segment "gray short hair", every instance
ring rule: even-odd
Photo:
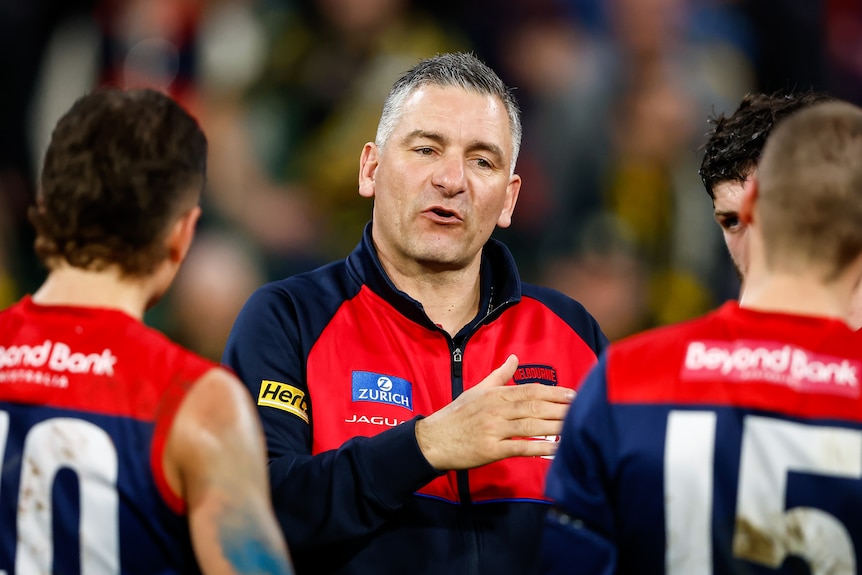
[[[458,52],[441,54],[422,60],[398,79],[394,84],[386,98],[376,134],[375,143],[381,149],[386,145],[400,117],[404,103],[413,92],[421,87],[428,85],[447,87],[458,87],[481,94],[496,96],[503,102],[506,108],[512,136],[512,157],[511,170],[513,174],[521,143],[522,131],[519,107],[510,88],[506,86],[496,73],[471,53]]]

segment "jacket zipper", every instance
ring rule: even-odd
[[[463,356],[462,352],[460,348],[456,348],[453,352],[453,373],[454,377],[460,380],[462,376],[462,362]],[[460,391],[463,391],[463,383],[462,383]]]
[[[452,390],[453,400],[463,392],[462,365],[463,353],[460,347],[456,347],[452,352],[452,372],[453,376],[452,383]],[[471,500],[468,473],[466,470],[460,470],[456,472],[456,480],[458,488],[460,500],[462,504],[471,504]]]
[[[472,500],[468,472],[467,470],[456,471],[456,481],[462,506],[459,512],[465,529],[464,533],[466,537],[465,543],[471,551],[467,554],[471,559],[466,571],[471,575],[479,573],[481,546],[472,514]],[[456,346],[450,339],[450,345],[454,347],[451,353],[452,373],[452,396],[453,400],[464,391],[462,370],[463,350],[472,332],[459,341],[460,345]],[[502,305],[495,309],[493,305],[493,287],[484,319],[476,325],[482,325],[492,314],[508,305]]]
[[[462,372],[463,353],[462,348],[466,346],[467,341],[472,333],[466,334],[460,342],[460,346],[455,346],[454,342],[450,339],[451,345],[456,347],[451,353],[452,367],[452,396],[453,402],[464,390]],[[468,470],[461,470],[456,472],[456,481],[459,493],[461,503],[468,505],[472,503],[468,473]],[[507,302],[495,308],[493,305],[493,288],[492,289],[488,307],[484,318],[476,325],[482,325],[488,318],[492,314],[505,307],[508,307]]]

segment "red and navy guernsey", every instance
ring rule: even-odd
[[[547,480],[547,493],[559,506],[547,516],[541,573],[710,575],[796,573],[860,573],[862,549],[862,336],[838,320],[750,310],[731,302],[703,318],[641,334],[611,345],[585,380],[565,422],[561,443]]]
[[[542,458],[514,458],[468,471],[439,473],[427,463],[417,445],[414,430],[416,420],[444,407],[462,392],[479,382],[514,352],[521,362],[512,384],[534,382],[575,388],[607,343],[594,319],[576,302],[558,292],[521,283],[509,250],[491,239],[482,250],[480,314],[453,339],[429,319],[418,302],[396,289],[383,271],[372,245],[369,223],[358,247],[343,261],[263,286],[252,296],[238,316],[223,358],[248,386],[257,403],[267,437],[274,504],[299,573],[380,574],[526,574],[535,568],[546,501],[544,494],[545,477],[550,461]]]
[[[191,543],[185,502],[168,484],[163,469],[164,448],[177,410],[194,383],[216,364],[190,353],[132,317],[118,310],[82,307],[36,305],[29,296],[0,315],[0,573],[46,573],[159,574],[199,573]]]

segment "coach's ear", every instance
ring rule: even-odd
[[[369,141],[363,148],[360,159],[359,182],[359,193],[361,197],[372,198],[375,196],[375,178],[377,169],[379,166],[379,151],[375,143]]]
[[[743,190],[739,212],[739,218],[741,222],[746,225],[752,224],[756,217],[755,211],[759,192],[759,185],[758,176],[755,170],[745,181],[743,185]]]

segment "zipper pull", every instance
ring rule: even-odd
[[[460,348],[456,348],[453,352],[453,369],[455,377],[460,378],[462,371],[462,352]]]

